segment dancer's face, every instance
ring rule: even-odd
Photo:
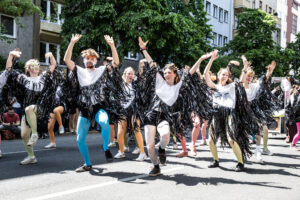
[[[226,70],[222,70],[220,74],[219,73],[219,77],[218,77],[221,82],[222,83],[226,83],[229,77],[229,72]]]
[[[97,59],[96,56],[92,56],[88,55],[84,57],[84,61],[83,61],[86,68],[93,68],[95,67],[97,63]]]
[[[126,81],[125,79],[126,83],[131,83],[133,81],[134,77],[134,71],[130,70],[126,72],[125,77]]]
[[[247,83],[252,82],[254,75],[253,73],[248,73],[246,76],[246,81],[249,82]]]
[[[167,82],[169,85],[173,85],[174,83],[175,77],[176,79],[176,74],[170,69],[165,69],[164,72],[164,77]]]
[[[31,77],[35,77],[38,76],[40,70],[40,66],[38,65],[33,65],[35,66],[30,66],[30,68],[28,70]]]

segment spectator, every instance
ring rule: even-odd
[[[19,116],[19,118],[21,118],[23,114],[22,112],[22,108],[20,104],[17,100],[16,97],[12,97],[11,102],[10,100],[10,104],[13,108],[16,114],[17,113]]]
[[[10,130],[15,136],[19,137],[20,135],[21,130],[20,125],[20,119],[18,114],[14,111],[13,107],[9,107],[7,112],[3,114],[2,123],[0,126],[0,131],[5,130]]]

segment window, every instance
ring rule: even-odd
[[[293,8],[297,10],[298,10],[298,6],[294,1],[293,3]]]
[[[269,14],[272,14],[272,9],[273,8],[269,7]]]
[[[263,5],[262,6],[262,1],[259,1],[259,9],[262,9]]]
[[[213,34],[214,38],[213,39],[213,44],[215,44],[216,46],[217,42],[217,38],[218,40],[217,35],[218,34],[214,32]]]
[[[255,0],[252,0],[252,9],[255,9]]]
[[[16,26],[15,19],[12,17],[0,14],[0,24],[1,24],[0,28],[0,32],[4,35],[11,38],[16,38]]]
[[[228,11],[224,10],[224,22],[227,23],[228,23]]]
[[[63,63],[62,58],[63,60],[63,55],[61,55],[60,46],[61,45],[49,43],[47,42],[40,42],[40,57],[39,59],[42,64],[44,64],[48,65],[50,63],[49,59],[45,59],[45,54],[49,52],[53,52],[52,53],[56,60],[57,64],[61,64]]]
[[[208,0],[206,3],[206,11],[208,15],[211,15],[211,4]]]
[[[292,33],[296,35],[297,33],[297,16],[293,14],[292,25]]]
[[[219,34],[218,39],[218,46],[221,47],[222,47],[223,37],[223,36]]]
[[[219,22],[223,22],[223,9],[221,8],[219,8]]]
[[[266,5],[265,10],[266,14],[268,10],[268,5]]]
[[[134,60],[138,60],[138,53],[128,52],[128,55],[124,57],[127,59]]]
[[[213,17],[217,18],[218,16],[218,7],[215,5],[213,5]]]
[[[47,0],[42,0],[41,3],[41,9],[43,13],[44,16],[40,19],[48,22],[55,23],[60,25],[63,23],[63,19],[61,17],[62,9],[62,5],[55,2],[54,2]]]
[[[238,18],[235,14],[234,19],[234,29],[237,29],[238,23]]]
[[[224,35],[223,41],[223,45],[226,45],[228,42],[228,38],[225,36]]]

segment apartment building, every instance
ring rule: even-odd
[[[292,42],[296,40],[296,34],[299,33],[300,29],[300,22],[299,18],[300,14],[300,7],[299,9],[300,4],[300,0],[287,0],[287,8],[288,6],[287,15],[287,28],[286,39],[287,43]]]

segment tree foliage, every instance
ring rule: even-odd
[[[287,74],[289,70],[289,65],[294,52],[290,49],[283,49],[278,45],[274,41],[272,36],[277,30],[276,24],[276,20],[274,16],[257,9],[247,9],[245,8],[242,12],[238,14],[238,25],[236,31],[236,35],[233,40],[229,42],[229,44],[222,49],[222,53],[226,52],[232,57],[238,58],[242,55],[245,55],[252,63],[252,65],[257,75],[265,73],[265,66],[271,63],[272,60],[276,60],[277,66],[274,72],[274,76],[283,76]],[[242,68],[240,66],[240,71]]]
[[[208,40],[210,37],[211,30],[209,25],[207,25],[207,19],[202,0],[193,0],[189,1],[175,0],[78,0],[70,0],[66,2],[63,14],[65,19],[62,29],[63,42],[62,46],[65,50],[73,33],[82,33],[84,36],[74,50],[77,55],[81,49],[89,47],[98,50],[102,53],[110,53],[109,48],[104,42],[103,35],[108,34],[113,36],[117,44],[118,52],[121,58],[129,52],[139,52],[138,41],[138,36],[140,36],[145,40],[149,40],[148,50],[153,59],[161,65],[171,61],[181,66],[194,63],[199,56],[210,49]]]
[[[16,21],[20,28],[22,25],[19,21],[19,17],[23,16],[25,14],[30,15],[37,12],[41,14],[40,8],[34,4],[32,0],[1,0],[0,3],[0,13],[3,13],[14,16],[16,17]],[[12,42],[11,39],[3,35],[6,31],[4,25],[2,24],[0,24],[0,40],[10,42]]]

